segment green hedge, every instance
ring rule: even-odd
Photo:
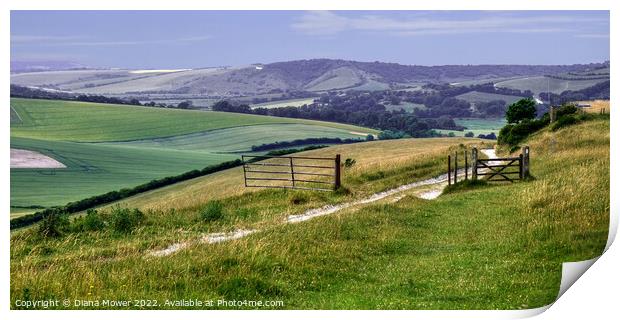
[[[40,221],[50,215],[80,212],[94,207],[116,201],[141,193],[176,183],[238,166],[242,165],[242,161],[238,159],[237,160],[224,162],[219,164],[206,167],[201,170],[192,170],[176,176],[171,176],[151,181],[132,188],[125,188],[117,191],[113,191],[81,200],[69,203],[63,206],[58,206],[49,208],[27,215],[10,220],[10,228],[13,229],[24,227]]]

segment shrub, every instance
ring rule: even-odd
[[[500,130],[498,139],[498,143],[512,146],[516,145],[522,141],[526,138],[531,134],[545,127],[549,122],[549,118],[547,114],[540,119],[534,120],[524,120],[517,124],[509,124],[504,127]]]
[[[506,112],[506,120],[510,123],[518,123],[525,120],[533,120],[536,116],[536,102],[530,98],[525,98],[517,101],[509,106]]]
[[[67,230],[69,225],[69,221],[65,213],[57,212],[56,213],[48,214],[42,221],[40,225],[38,230],[38,234],[45,238],[53,238],[62,236]]]
[[[464,136],[467,137],[474,137],[474,133],[470,131],[470,132],[465,133]]]
[[[577,107],[575,105],[571,104],[564,104],[555,111],[556,113],[556,119],[558,119],[558,120],[562,117],[567,115],[576,114],[578,111]]]
[[[356,162],[356,160],[351,158],[347,158],[344,163],[345,164],[343,164],[345,168],[349,168],[353,166]]]
[[[145,220],[145,216],[140,210],[136,209],[114,207],[110,215],[110,224],[114,231],[122,233],[130,233]]]
[[[97,231],[101,230],[105,228],[105,222],[103,217],[97,210],[89,209],[85,217],[81,217],[73,221],[72,228],[75,231]]]
[[[575,115],[569,114],[558,118],[552,125],[550,130],[554,131],[558,130],[561,128],[569,126],[578,123],[579,121]]]
[[[224,214],[223,210],[223,206],[221,202],[220,201],[212,200],[213,201],[209,201],[201,212],[200,216],[202,220],[206,222],[210,222],[218,220],[222,218]]]
[[[370,134],[369,133],[366,137],[366,141],[373,141],[374,139],[374,135]]]

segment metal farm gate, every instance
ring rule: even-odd
[[[341,174],[340,167],[340,156],[339,154],[332,158],[326,157],[284,156],[264,156],[242,155],[244,175],[245,187],[282,188],[327,191],[331,191],[336,189],[341,186],[340,179]]]

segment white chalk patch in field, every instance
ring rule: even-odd
[[[60,162],[52,158],[37,152],[28,150],[10,148],[10,168],[66,168],[66,166]]]
[[[255,229],[249,230],[245,230],[241,229],[232,232],[222,233],[215,233],[209,234],[203,237],[201,241],[209,244],[223,242],[238,239],[244,237],[253,233],[259,231]]]

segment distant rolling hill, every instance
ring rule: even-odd
[[[289,91],[306,91],[317,92],[348,89],[369,90],[379,90],[431,82],[453,82],[504,79],[537,78],[545,75],[568,74],[586,74],[592,70],[608,67],[605,63],[581,65],[456,65],[434,66],[403,65],[394,63],[374,62],[365,62],[325,59],[313,59],[233,67],[218,67],[186,70],[75,70],[19,73],[10,75],[12,84],[84,93],[123,96],[137,95],[148,96],[164,95],[181,97],[185,96],[220,97],[251,96]]]

